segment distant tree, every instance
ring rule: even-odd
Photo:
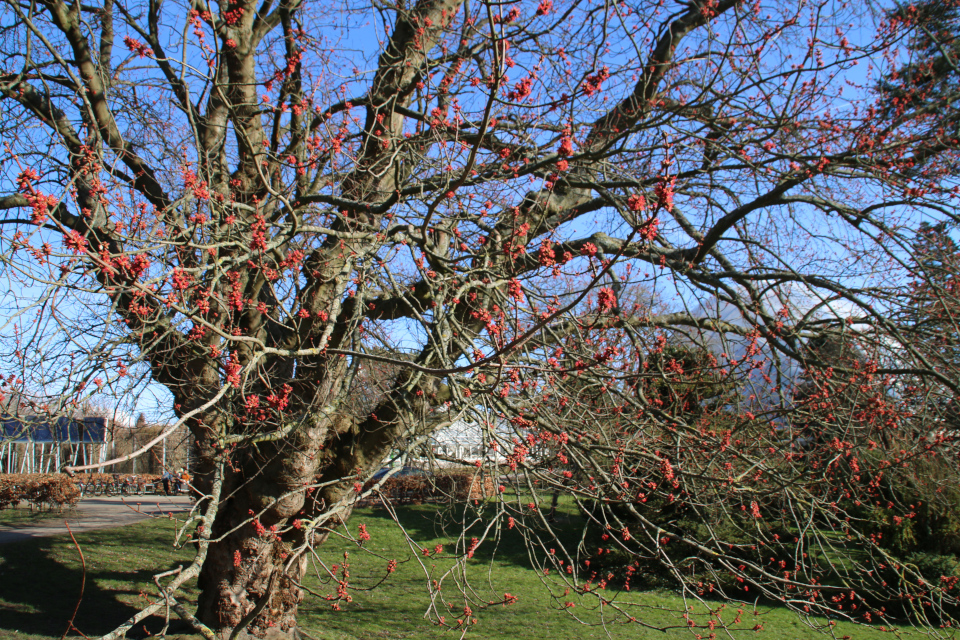
[[[914,279],[911,286],[908,313],[914,323],[917,347],[923,349],[924,354],[940,371],[956,380],[960,374],[960,325],[956,324],[960,309],[960,249],[950,234],[951,227],[945,222],[931,224],[924,222],[920,226],[913,244],[913,259]]]
[[[910,128],[919,133],[924,131],[931,141],[931,148],[937,146],[936,140],[955,139],[960,135],[960,6],[953,0],[921,0],[917,2],[899,3],[888,11],[884,28],[903,37],[906,59],[886,75],[879,84],[884,100],[879,112],[892,127]],[[956,154],[929,153],[924,149],[910,155],[918,175],[922,166],[934,173],[941,171],[957,171],[960,167]]]

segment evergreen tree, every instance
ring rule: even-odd
[[[930,111],[938,107],[947,106],[955,107],[960,97],[960,39],[957,34],[960,23],[960,4],[943,0],[924,0],[907,6],[899,6],[889,14],[887,25],[891,31],[905,30],[909,60],[886,79],[882,87],[897,99],[900,108]]]
[[[921,223],[913,247],[914,276],[907,313],[915,328],[917,337],[914,344],[940,373],[952,380],[960,380],[960,328],[957,323],[960,318],[960,250],[950,234],[946,222],[935,224]]]
[[[934,173],[957,175],[960,163],[956,155],[957,139],[960,134],[960,37],[960,4],[952,0],[923,0],[907,5],[899,5],[888,13],[885,25],[891,37],[900,39],[906,56],[902,63],[889,72],[879,85],[879,110],[890,131],[909,131],[915,135],[928,139],[927,149],[913,155],[914,174],[927,177]]]

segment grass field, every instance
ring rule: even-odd
[[[412,552],[400,530],[382,509],[358,509],[348,525],[354,535],[362,522],[371,535],[362,552],[352,540],[333,539],[321,548],[320,558],[327,566],[344,563],[343,554],[348,553],[352,602],[343,602],[338,612],[322,596],[335,593],[337,583],[314,576],[304,583],[321,597],[309,597],[301,607],[301,627],[317,640],[428,639],[460,638],[461,632],[423,618],[430,602],[426,585],[453,565],[457,528],[446,529],[437,506],[403,506],[397,514],[417,545],[432,550],[429,558]],[[506,532],[498,545],[484,543],[466,565],[469,601],[477,622],[467,635],[490,640],[564,640],[568,638],[634,639],[709,637],[707,610],[693,603],[689,615],[700,627],[688,631],[682,618],[685,602],[671,591],[622,593],[630,614],[644,625],[624,624],[625,618],[607,606],[599,607],[595,598],[580,599],[557,592],[559,599],[552,598],[529,563],[523,543],[515,532]],[[104,634],[129,617],[154,594],[151,574],[188,563],[190,552],[171,548],[174,522],[158,519],[118,529],[96,531],[77,536],[86,561],[86,583],[75,626],[89,638]],[[76,605],[83,575],[77,551],[68,536],[0,545],[0,639],[47,640],[60,638]],[[792,639],[825,637],[783,608],[745,606],[732,637]],[[450,625],[463,618],[464,598],[451,574],[442,584],[444,597],[452,606],[439,612]],[[841,623],[835,629],[836,636],[862,640],[892,637],[892,633]],[[382,580],[390,559],[398,560],[397,570],[375,590],[360,590]],[[719,615],[724,622],[733,623],[738,607],[729,604]],[[147,632],[157,633],[161,624],[156,619],[147,625]],[[517,598],[510,606],[500,604],[506,592]],[[181,631],[167,635],[178,640],[195,637]],[[445,545],[442,554],[431,553],[437,544]],[[195,600],[196,592],[188,589],[186,601]],[[576,603],[571,610],[562,608],[567,600]],[[137,636],[145,637],[144,628],[137,628]],[[896,635],[913,635],[898,629]]]
[[[76,508],[70,507],[64,507],[63,509],[51,508],[37,509],[24,504],[17,507],[0,510],[0,525],[11,526],[20,526],[43,522],[47,520],[68,519],[75,517],[76,513]]]

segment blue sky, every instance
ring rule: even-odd
[[[334,74],[328,81],[345,85],[345,96],[360,95],[375,66],[384,27],[375,12],[349,11],[356,8],[345,4],[343,13],[335,16],[309,15],[316,32],[324,34],[317,42],[317,57],[326,56],[333,61]],[[657,269],[640,265],[633,274],[665,304],[674,307],[696,308],[703,294],[664,274],[656,274]],[[13,309],[23,309],[24,303],[42,300],[44,288],[18,276],[9,269],[3,273],[7,290],[0,292],[0,303],[8,315],[8,322],[0,326],[0,334],[9,342],[13,336]],[[120,391],[122,408],[133,416],[142,411],[151,416],[169,415],[170,397],[168,391],[158,385],[144,382],[134,389]],[[835,94],[822,108],[837,113],[849,109],[864,87],[872,84],[869,61],[863,60],[859,64],[846,66],[844,92]],[[67,303],[59,309],[62,315],[82,322],[89,319],[89,333],[70,335],[81,345],[91,345],[100,339],[104,325],[97,323],[97,307],[82,295],[78,299]],[[558,239],[582,236],[596,230],[609,230],[622,223],[614,212],[606,210],[596,213],[591,220],[581,219],[562,227],[557,233]],[[838,253],[834,258],[838,276],[865,284],[872,278],[883,278],[885,274],[864,263],[855,263],[843,254],[844,248],[838,243],[832,243]],[[868,42],[873,36],[873,26],[860,27],[825,13],[822,20],[846,31],[851,42]],[[632,64],[632,48],[624,39],[621,48],[606,53],[602,61],[613,66]],[[29,384],[39,385],[42,378],[49,388],[56,385],[57,372],[43,370],[41,366],[29,372],[35,377]],[[399,323],[397,333],[400,344],[420,345],[413,326]],[[519,79],[535,62],[532,57],[517,54],[518,66],[510,71],[511,83]],[[781,3],[762,3],[757,6],[761,13],[769,13],[772,21],[792,7]],[[838,2],[825,5],[835,8],[839,16],[863,13],[866,5],[854,6]],[[803,43],[774,40],[772,47],[779,47],[782,56],[797,54]],[[813,214],[798,206],[793,218],[816,225],[824,224],[822,216]],[[2,171],[8,185],[18,171],[13,162],[6,158]],[[904,211],[899,215],[908,226],[919,222],[920,215]],[[197,49],[192,49],[187,59],[200,68],[203,63]],[[538,95],[548,95],[552,87],[537,87]],[[665,233],[680,237],[679,229],[666,227]],[[133,368],[128,380],[146,372]],[[345,18],[346,26],[334,27],[331,23]],[[54,330],[56,319],[48,319],[47,329]],[[127,54],[118,41],[117,56]],[[513,189],[512,197],[521,197],[522,190]],[[523,3],[524,8],[532,9],[537,3]],[[26,321],[35,309],[24,310]],[[8,371],[16,372],[15,364],[9,362]],[[655,166],[659,160],[653,157],[649,162]],[[617,267],[617,273],[624,274],[624,267]],[[769,224],[775,226],[776,220],[771,217]],[[178,32],[172,31],[171,38],[178,37]],[[639,276],[644,272],[651,274],[645,278]],[[44,337],[40,343],[51,345]],[[780,62],[790,64],[784,56]],[[176,42],[169,41],[172,50]],[[785,213],[781,220],[790,218]],[[504,199],[508,205],[509,193]],[[822,228],[814,231],[824,234]]]

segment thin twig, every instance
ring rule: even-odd
[[[77,550],[80,557],[82,569],[82,576],[80,593],[72,616],[67,627],[62,635],[60,640],[64,640],[72,628],[82,635],[84,635],[74,625],[75,618],[79,610],[84,592],[86,575],[86,571],[85,560],[81,549],[73,534],[68,521],[64,521],[69,534]]]

